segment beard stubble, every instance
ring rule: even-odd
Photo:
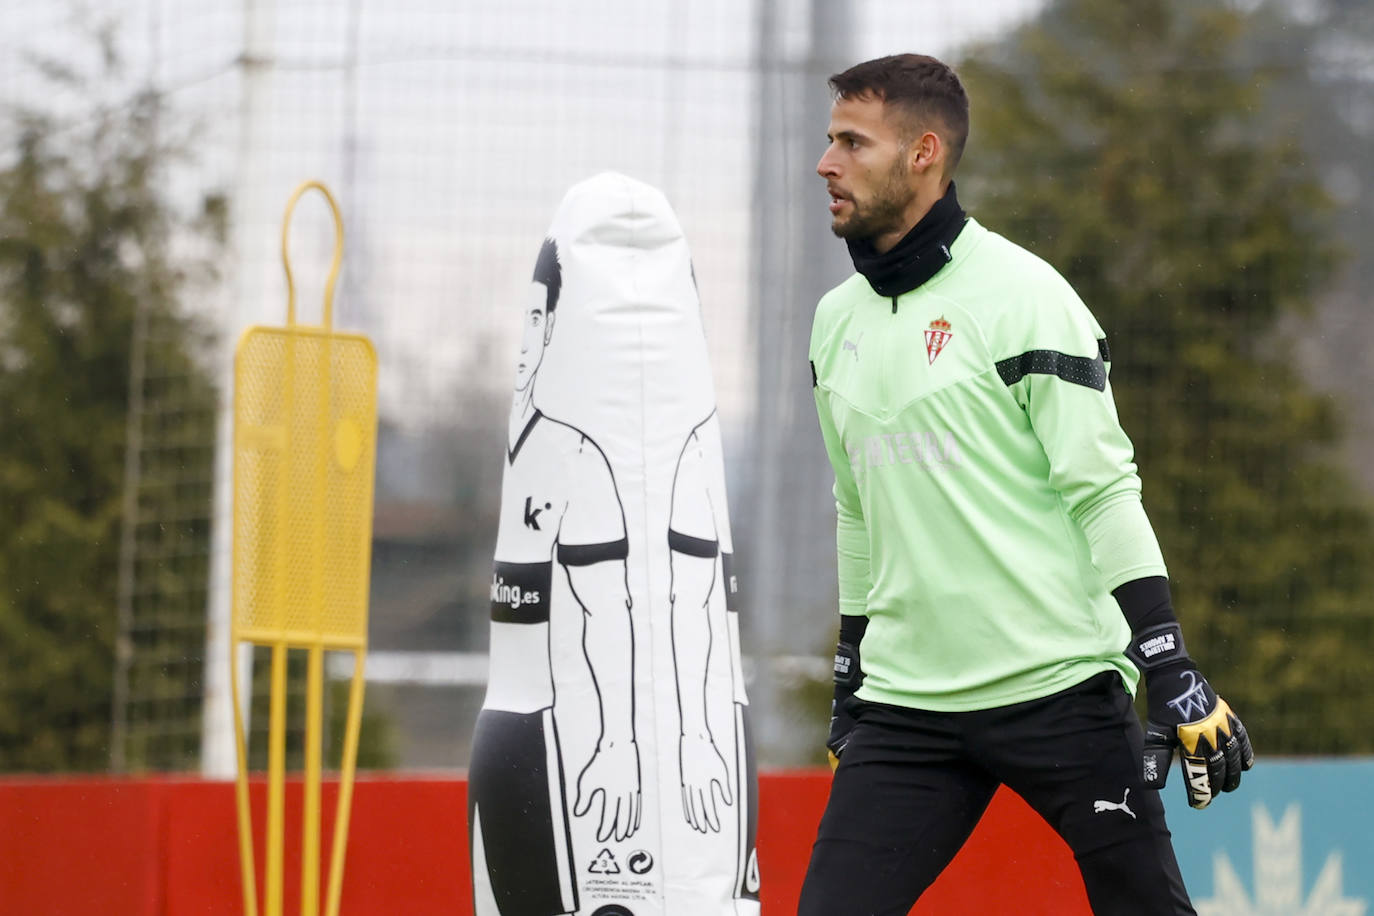
[[[862,206],[854,198],[849,199],[854,213],[844,222],[838,220],[832,221],[832,233],[841,239],[852,240],[871,239],[902,229],[905,211],[916,195],[916,190],[907,183],[909,172],[904,148],[874,191],[872,198]]]

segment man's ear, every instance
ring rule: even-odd
[[[556,312],[547,312],[545,320],[545,324],[543,337],[545,347],[550,343],[556,316]]]
[[[911,170],[919,174],[924,174],[933,166],[939,166],[938,171],[943,168],[945,149],[942,139],[936,132],[926,130],[911,145],[909,153],[910,158],[909,163]]]

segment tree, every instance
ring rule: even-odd
[[[1374,674],[1364,649],[1374,631],[1374,545],[1369,507],[1335,458],[1343,430],[1334,401],[1313,393],[1296,370],[1292,351],[1316,296],[1337,265],[1330,203],[1295,137],[1265,102],[1277,74],[1243,63],[1250,22],[1245,13],[1218,0],[1143,0],[1127,9],[1109,0],[1056,0],[1035,20],[993,45],[974,48],[959,67],[973,100],[974,126],[960,189],[978,218],[1058,266],[1093,309],[1110,336],[1118,411],[1136,446],[1147,506],[1164,549],[1191,652],[1248,723],[1262,752],[1368,752],[1374,744],[1366,724],[1374,709]]]
[[[1364,395],[1374,383],[1374,365],[1364,358],[1368,341],[1374,333],[1374,310],[1368,309],[1369,290],[1374,287],[1374,251],[1359,243],[1374,217],[1374,184],[1362,178],[1374,156],[1374,77],[1368,65],[1374,58],[1374,6],[1360,0],[1318,0],[1300,6],[1269,0],[1251,16],[1253,26],[1242,39],[1246,64],[1273,75],[1265,119],[1301,141],[1306,163],[1315,169],[1335,202],[1333,225],[1342,245],[1342,264],[1333,281],[1324,282],[1312,316],[1288,321],[1298,342],[1296,354],[1307,378],[1341,398],[1344,439],[1341,456],[1366,489],[1374,490],[1374,465],[1364,459],[1374,447],[1374,412]]]
[[[199,695],[183,697],[185,682],[199,684],[207,572],[216,393],[202,357],[206,336],[183,308],[184,297],[213,275],[210,261],[225,239],[224,199],[208,194],[188,216],[169,197],[163,180],[170,165],[186,153],[185,137],[172,136],[162,99],[149,91],[107,103],[96,97],[119,83],[114,43],[107,34],[99,41],[105,72],[88,82],[52,63],[43,68],[50,79],[91,99],[89,111],[62,121],[37,111],[14,114],[13,147],[0,154],[0,520],[0,770],[102,769],[109,763],[121,535],[136,538],[129,676],[131,694],[148,698],[146,715],[181,722],[185,731],[198,733]],[[140,474],[133,478],[138,524],[122,529],[128,433],[141,435]],[[183,749],[159,747],[154,736],[128,749],[134,766],[165,765]],[[156,611],[157,626],[148,626],[139,614]],[[133,396],[144,408],[130,418]],[[165,429],[140,427],[153,421],[165,422]]]

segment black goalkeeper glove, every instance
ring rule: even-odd
[[[860,664],[859,647],[869,619],[863,615],[842,615],[839,638],[834,658],[834,696],[832,700],[830,724],[826,744],[832,771],[838,767],[840,757],[847,746],[856,723],[845,707],[845,703],[862,684],[863,674]]]
[[[1113,592],[1132,626],[1133,634],[1126,653],[1143,673],[1147,692],[1148,716],[1144,738],[1143,775],[1147,788],[1161,789],[1165,786],[1174,750],[1178,749],[1189,803],[1193,808],[1205,808],[1219,792],[1229,792],[1239,787],[1242,772],[1252,767],[1256,757],[1244,726],[1226,702],[1217,695],[1185,650],[1181,629],[1172,610],[1167,581],[1159,576],[1124,584]]]
[[[1255,757],[1246,729],[1224,699],[1220,698],[1184,651],[1180,627],[1175,623],[1147,629],[1132,640],[1130,655],[1143,669],[1148,697],[1148,715],[1144,743],[1143,774],[1146,787],[1159,789],[1165,785],[1174,749],[1178,749],[1190,807],[1205,808],[1219,792],[1233,791],[1239,786],[1243,771],[1252,768]],[[1152,667],[1137,654],[1160,640],[1175,643],[1181,659],[1171,653],[1169,660]]]

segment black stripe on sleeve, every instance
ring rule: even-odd
[[[1110,359],[1106,339],[1098,340],[1099,355],[1094,358],[1071,356],[1054,350],[1032,350],[996,363],[997,372],[1007,386],[1013,385],[1029,374],[1040,374],[1053,375],[1065,381],[1101,391],[1105,390],[1106,380],[1105,362]]]
[[[587,566],[610,560],[625,560],[628,555],[628,539],[623,537],[618,541],[586,545],[570,545],[559,543],[557,550],[557,559],[563,566]]]
[[[496,561],[494,568],[491,589],[491,620],[496,623],[529,624],[546,623],[549,619],[549,599],[552,571],[549,561],[533,563],[515,563]]]
[[[668,544],[670,549],[686,555],[705,558],[714,558],[717,554],[719,546],[717,540],[699,538],[687,535],[670,528],[668,532]]]

